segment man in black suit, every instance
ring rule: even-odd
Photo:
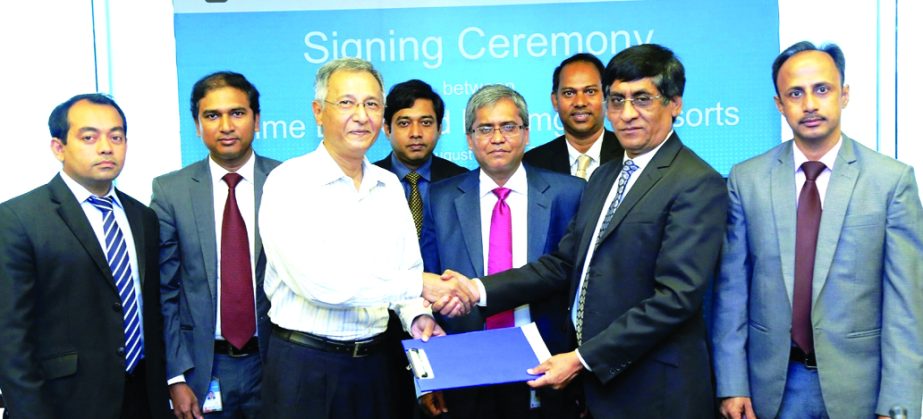
[[[559,116],[564,128],[565,134],[524,154],[524,162],[534,166],[587,179],[601,165],[612,160],[620,160],[624,151],[614,133],[604,128],[604,92],[602,84],[603,63],[595,56],[587,53],[578,53],[566,59],[554,70],[551,97],[552,104]]]
[[[604,73],[608,118],[627,154],[622,161],[602,166],[588,183],[576,216],[555,251],[523,267],[483,278],[478,288],[486,315],[569,290],[570,316],[577,338],[574,351],[558,354],[530,371],[542,375],[529,383],[533,386],[563,388],[577,377],[583,384],[587,405],[594,419],[644,417],[712,418],[715,414],[702,302],[707,285],[716,268],[725,229],[727,193],[722,177],[680,141],[672,129],[673,119],[681,113],[685,80],[683,66],[669,49],[652,43],[624,49],[611,60]]]
[[[468,170],[448,160],[432,155],[441,133],[445,107],[443,100],[428,84],[420,80],[412,79],[392,87],[386,98],[386,106],[384,114],[384,130],[392,145],[392,153],[375,164],[395,174],[401,181],[412,212],[414,211],[414,189],[416,189],[424,209],[428,201],[429,186],[434,182],[467,172]],[[419,237],[425,222],[421,211],[420,216],[413,215]],[[412,177],[418,180],[411,181]]]
[[[374,164],[395,174],[401,181],[420,239],[424,223],[431,223],[431,214],[423,214],[428,203],[430,185],[434,182],[468,172],[465,168],[445,159],[432,155],[441,133],[445,108],[443,100],[428,84],[420,80],[413,79],[393,86],[387,95],[384,116],[384,130],[392,145],[392,153]],[[410,337],[402,329],[399,319],[391,312],[387,330],[394,368],[394,399],[395,417],[409,417],[415,413],[416,401],[412,378],[405,368],[407,363],[400,340]]]
[[[46,185],[0,204],[0,383],[10,418],[169,418],[164,358],[163,330],[159,304],[158,221],[153,211],[111,185],[122,169],[127,145],[127,124],[121,108],[110,98],[100,94],[77,95],[54,109],[49,119],[52,151],[64,168]]]

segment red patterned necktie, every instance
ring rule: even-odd
[[[236,173],[228,173],[222,178],[229,187],[222,223],[220,277],[221,275],[221,326],[222,334],[228,342],[238,349],[242,349],[255,334],[255,313],[249,243],[247,229],[237,203],[235,189],[238,183],[242,180],[242,176]]]
[[[813,353],[813,338],[811,318],[812,288],[814,266],[818,234],[822,211],[820,197],[815,180],[826,167],[823,163],[815,161],[808,161],[801,166],[806,178],[799,196],[797,212],[795,255],[795,272],[792,313],[792,338],[796,345],[806,353]]]

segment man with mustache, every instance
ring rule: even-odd
[[[432,228],[426,230],[423,250],[426,272],[437,272],[453,269],[467,276],[480,276],[520,266],[552,251],[564,233],[577,208],[585,183],[574,177],[522,164],[523,152],[529,141],[529,115],[526,101],[517,91],[502,85],[487,85],[475,92],[467,103],[465,124],[468,144],[479,164],[479,169],[435,184],[431,192]],[[444,408],[439,409],[439,393],[424,396],[421,403],[430,415],[446,410],[453,419],[479,419],[534,418],[561,419],[575,417],[576,403],[568,403],[566,394],[549,389],[536,391],[521,383],[446,391]],[[569,341],[565,313],[568,302],[563,292],[491,317],[486,317],[476,310],[463,317],[441,319],[447,333],[460,333],[494,328],[520,326],[534,321],[551,351],[559,352],[567,349]]]
[[[564,127],[565,134],[553,140],[526,152],[523,161],[534,166],[587,179],[601,165],[609,161],[621,158],[624,152],[613,132],[604,128],[604,92],[602,84],[603,63],[595,56],[588,53],[578,53],[562,61],[553,73],[551,101]]]
[[[824,418],[887,417],[891,408],[899,404],[908,410],[908,417],[919,417],[923,387],[923,260],[923,213],[912,167],[864,147],[841,132],[840,116],[849,99],[849,86],[844,84],[845,60],[840,47],[799,42],[784,50],[773,63],[772,75],[776,90],[775,104],[793,130],[793,139],[732,168],[728,183],[730,206],[720,274],[715,287],[713,345],[717,395],[721,400],[721,414],[726,418]]]
[[[169,387],[175,415],[179,418],[200,418],[204,412],[210,418],[256,418],[260,408],[261,355],[265,354],[270,331],[267,313],[269,304],[262,287],[265,264],[256,224],[262,188],[268,174],[280,162],[254,154],[252,144],[260,122],[259,90],[241,74],[222,70],[202,77],[193,85],[190,106],[197,132],[208,150],[208,157],[182,169],[154,179],[151,207],[157,212],[161,227],[161,297],[165,322]],[[206,402],[206,395],[211,392],[222,403]],[[243,227],[235,235],[235,224]]]

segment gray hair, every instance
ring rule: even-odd
[[[315,92],[315,96],[314,101],[318,102],[323,110],[325,103],[328,87],[330,77],[337,71],[366,72],[375,77],[383,93],[383,79],[380,73],[375,69],[371,63],[359,58],[345,57],[330,61],[321,66],[316,75],[314,84]]]
[[[495,105],[496,103],[505,98],[512,100],[519,112],[520,117],[526,127],[529,125],[529,115],[525,99],[515,90],[507,86],[499,84],[491,84],[480,87],[469,99],[465,111],[465,122],[466,132],[470,132],[474,127],[477,111],[483,107]]]

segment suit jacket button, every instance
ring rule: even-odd
[[[122,305],[119,303],[117,302],[112,305],[112,309],[116,312],[122,312]]]
[[[120,356],[124,357],[125,353],[125,348],[126,347],[122,346],[118,348],[117,352]]]

